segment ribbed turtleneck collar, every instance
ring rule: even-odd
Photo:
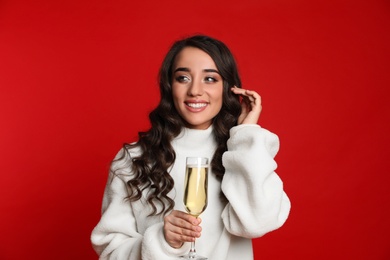
[[[187,128],[183,128],[181,132],[173,141],[174,146],[185,147],[188,149],[197,149],[205,147],[205,144],[214,144],[215,146],[215,142],[213,132],[213,128],[211,125],[210,127],[204,130],[192,129]]]

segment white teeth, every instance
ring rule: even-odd
[[[207,106],[207,104],[205,103],[187,103],[187,105],[193,108],[201,108]]]

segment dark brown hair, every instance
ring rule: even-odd
[[[148,115],[152,126],[147,132],[138,132],[139,139],[137,143],[131,144],[124,144],[122,156],[113,161],[113,166],[117,161],[121,167],[130,167],[134,176],[126,183],[130,188],[129,201],[135,201],[140,199],[144,190],[148,189],[147,200],[153,209],[151,216],[169,212],[174,206],[174,201],[166,195],[174,188],[174,181],[167,170],[174,162],[176,157],[175,152],[171,144],[172,139],[178,136],[185,124],[174,106],[171,86],[172,82],[174,59],[186,47],[195,47],[207,53],[213,60],[223,80],[223,102],[221,110],[213,120],[213,134],[218,145],[211,162],[212,172],[222,179],[225,170],[222,164],[222,155],[227,149],[227,143],[230,128],[236,125],[241,109],[238,96],[232,93],[230,89],[234,86],[241,87],[241,83],[234,57],[225,44],[218,40],[204,35],[197,35],[175,42],[172,46],[165,57],[159,72],[160,100],[159,105]],[[140,153],[134,156],[130,155],[129,150],[137,147]],[[155,203],[161,203],[162,209],[158,211]],[[118,167],[111,167],[111,171],[117,172]],[[127,162],[125,165],[119,162]]]

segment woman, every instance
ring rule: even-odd
[[[261,110],[261,98],[255,91],[241,89],[241,84],[234,59],[230,51],[221,41],[205,36],[198,35],[176,42],[172,47],[164,59],[160,72],[160,84],[161,100],[156,109],[150,113],[151,127],[149,131],[139,133],[138,143],[126,144],[113,161],[104,195],[101,220],[92,232],[91,240],[94,248],[102,259],[177,259],[189,251],[189,242],[196,240],[198,253],[213,260],[232,259],[253,259],[252,240],[280,227],[286,221],[290,208],[290,202],[283,190],[282,182],[275,172],[276,166],[274,159],[279,147],[279,142],[277,136],[257,125]],[[211,158],[211,170],[209,174],[209,182],[208,207],[199,219],[186,213],[182,202],[185,170],[185,157],[198,156]]]

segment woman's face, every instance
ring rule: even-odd
[[[175,107],[179,114],[185,121],[187,127],[194,129],[207,129],[211,124],[213,119],[219,112],[222,106],[223,98],[223,80],[212,58],[206,53],[198,48],[190,47],[185,47],[176,57],[174,62],[173,71],[172,94]]]

